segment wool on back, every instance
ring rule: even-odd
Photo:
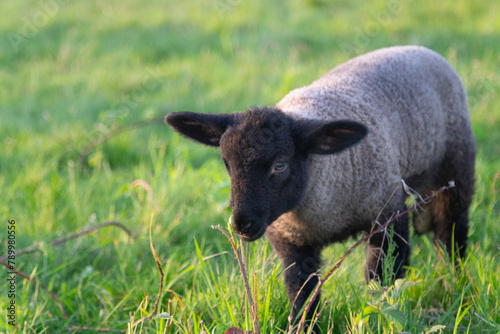
[[[362,142],[339,154],[326,156],[312,155],[310,159],[309,181],[304,202],[297,210],[288,214],[287,220],[297,220],[297,226],[287,226],[292,234],[305,234],[315,238],[335,232],[342,236],[362,221],[372,221],[383,207],[400,181],[428,171],[441,162],[449,145],[474,145],[464,87],[457,73],[447,61],[435,52],[422,47],[409,46],[382,49],[353,59],[335,68],[308,86],[293,90],[275,106],[295,119],[307,118],[331,121],[344,119],[358,121],[368,127],[369,134]],[[315,222],[313,226],[308,226],[309,222]]]

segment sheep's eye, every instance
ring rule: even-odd
[[[287,162],[279,160],[279,161],[276,162],[274,166],[274,171],[277,172],[283,172],[287,167]]]

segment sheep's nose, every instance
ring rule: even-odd
[[[255,219],[253,219],[243,216],[240,215],[238,216],[233,217],[233,227],[236,232],[241,235],[245,235],[251,233],[252,228],[255,224]]]
[[[262,236],[265,232],[267,227],[266,218],[265,212],[258,210],[243,210],[239,209],[233,209],[233,217],[232,222],[234,231],[245,241],[252,241],[256,240]]]
[[[248,234],[248,233],[250,230],[252,226],[255,222],[255,221],[251,220],[253,221],[251,221],[247,223],[242,227],[240,231],[241,231],[242,234]]]
[[[236,233],[245,241],[253,241],[261,237],[264,233],[266,229],[264,224],[263,224],[254,216],[249,216],[241,214],[236,213],[236,215],[233,211],[233,228]]]

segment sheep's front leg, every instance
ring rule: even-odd
[[[318,282],[318,277],[315,275],[310,275],[317,272],[319,266],[320,260],[321,247],[303,246],[297,246],[283,238],[275,233],[268,233],[268,237],[273,247],[280,257],[284,270],[284,279],[288,296],[292,306],[292,321],[296,321],[307,299],[315,288]],[[309,324],[319,302],[319,295],[312,305],[311,309],[307,315],[307,322]],[[314,332],[319,333],[315,326]]]

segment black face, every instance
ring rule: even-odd
[[[189,112],[175,112],[167,115],[166,122],[182,135],[201,143],[212,146],[220,146],[222,156],[231,179],[231,192],[230,205],[233,210],[233,225],[236,232],[246,241],[252,241],[261,237],[265,232],[267,227],[281,215],[297,207],[304,195],[308,177],[307,158],[309,154],[334,154],[360,141],[367,133],[367,129],[361,124],[351,121],[340,121],[294,120],[279,110],[270,108],[254,108],[242,113],[230,114],[204,114]]]
[[[221,138],[220,142],[221,154],[231,179],[231,192],[230,205],[233,210],[233,228],[245,241],[253,241],[261,237],[265,232],[267,227],[282,214],[298,206],[303,196],[307,179],[306,156],[299,151],[293,137],[292,121],[280,112],[269,111],[263,112],[250,112],[240,124],[228,129]]]

